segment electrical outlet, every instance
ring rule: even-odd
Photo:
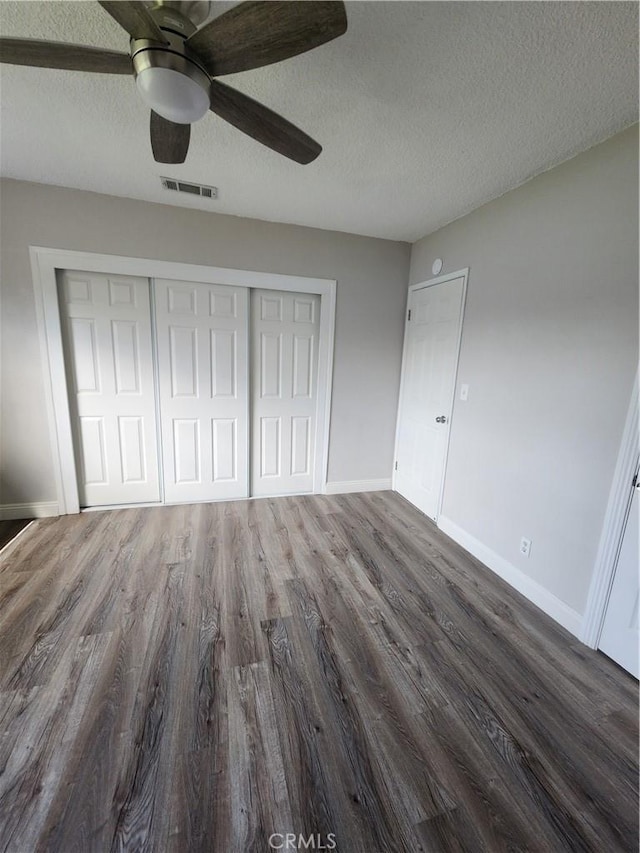
[[[531,544],[531,540],[527,539],[528,538],[522,537],[520,543],[520,554],[527,558],[530,556]]]

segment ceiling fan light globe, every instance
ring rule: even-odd
[[[191,124],[201,119],[209,111],[210,102],[209,93],[199,82],[180,72],[169,68],[152,66],[143,69],[136,75],[136,83],[140,96],[151,109],[162,117],[177,124]]]

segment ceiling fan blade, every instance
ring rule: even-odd
[[[247,96],[217,81],[210,81],[210,109],[235,127],[271,149],[301,164],[311,163],[320,153],[323,148],[303,132],[285,119]]]
[[[131,74],[133,69],[129,54],[65,43],[13,38],[0,38],[0,62],[12,64],[58,69],[117,74]]]
[[[187,125],[177,124],[165,119],[151,110],[150,129],[151,145],[155,161],[160,163],[179,164],[185,161],[189,146],[191,127]]]
[[[153,19],[145,3],[140,0],[97,0],[103,9],[117,21],[133,39],[146,39],[161,43],[168,43],[162,32]]]
[[[312,49],[343,34],[347,28],[346,12],[343,2],[292,2],[248,0],[231,9],[203,27],[187,39],[186,44],[212,76],[236,73],[280,61]]]

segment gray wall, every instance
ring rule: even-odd
[[[0,468],[2,475],[1,504],[56,501],[28,249],[29,245],[166,260],[277,273],[337,279],[337,313],[329,467],[329,481],[381,479],[391,475],[395,422],[410,249],[408,244],[214,214],[5,179],[0,185],[2,337]]]
[[[444,258],[444,273],[468,266],[470,271],[458,380],[470,386],[468,402],[455,402],[443,515],[546,588],[579,613],[583,613],[638,357],[638,133],[637,125],[414,244],[412,254],[410,283],[429,279],[434,258]],[[522,535],[533,540],[530,558],[522,558],[517,550]]]

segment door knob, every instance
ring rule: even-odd
[[[438,423],[446,423],[446,416],[442,415],[435,418],[435,421]]]

